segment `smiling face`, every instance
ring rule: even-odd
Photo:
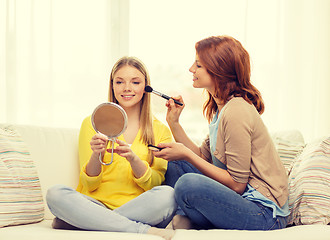
[[[189,70],[192,74],[193,72],[193,87],[196,88],[204,88],[210,92],[210,93],[214,92],[214,84],[212,80],[211,76],[208,72],[206,68],[200,63],[198,55],[196,54],[195,62],[193,64],[190,68]]]
[[[113,87],[114,95],[118,102],[124,109],[128,109],[134,107],[141,107],[141,99],[143,98],[145,85],[145,77],[139,70],[134,67],[127,65],[125,65],[116,72],[113,77]]]

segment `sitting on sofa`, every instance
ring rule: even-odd
[[[0,124],[0,239],[6,240],[43,238],[48,239],[103,239],[163,239],[157,236],[141,234],[110,232],[58,230],[51,228],[52,221],[54,217],[50,212],[45,203],[45,195],[48,188],[56,184],[63,184],[76,189],[79,177],[78,142],[79,129],[70,129],[8,124]],[[306,239],[324,240],[329,239],[330,229],[330,198],[330,136],[322,137],[306,144],[300,132],[294,131],[272,133],[273,140],[282,161],[287,171],[289,183],[289,204],[291,212],[289,219],[289,225],[294,226],[279,230],[266,231],[210,230],[177,230],[173,239],[206,239],[210,240],[245,239],[251,240],[266,239]]]

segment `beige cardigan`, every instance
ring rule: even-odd
[[[255,107],[247,102],[242,97],[234,97],[224,106],[218,130],[217,137],[216,149],[212,154],[227,166],[227,170],[235,181],[242,183],[248,183],[266,197],[270,199],[282,207],[288,199],[288,184],[285,169],[279,158],[279,157],[268,131]],[[212,163],[209,141],[209,137],[207,137],[200,148],[201,153]]]

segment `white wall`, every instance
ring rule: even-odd
[[[207,0],[203,1],[191,0],[130,0],[83,0],[0,0],[0,94],[0,122],[7,122],[62,127],[79,127],[83,118],[91,113],[96,105],[107,100],[109,74],[114,61],[126,54],[137,56],[145,62],[151,74],[153,87],[170,95],[183,95],[187,106],[182,117],[182,123],[196,141],[200,141],[207,131],[207,124],[202,115],[201,110],[203,101],[202,90],[191,88],[191,74],[187,71],[194,60],[194,45],[196,41],[211,35],[231,35],[240,40],[251,55],[252,65],[252,82],[262,93],[266,106],[266,111],[262,116],[270,131],[282,130],[295,128],[302,131],[307,141],[330,132],[330,93],[330,26],[330,0]],[[153,97],[154,113],[164,121],[166,111],[163,99]]]
[[[123,15],[127,19],[125,8],[120,8],[120,5],[128,1],[111,1],[103,0],[93,1],[87,0],[83,1],[77,0],[27,0],[5,1],[1,0],[3,17],[0,39],[1,47],[4,51],[1,55],[1,98],[1,116],[0,121],[24,124],[37,124],[60,127],[79,127],[83,118],[91,113],[99,103],[107,101],[108,80],[111,67],[115,59],[127,53],[128,47],[128,40],[124,41],[128,32],[124,21],[120,21]]]
[[[224,0],[210,1],[160,1],[142,0],[131,2],[130,37],[130,52],[144,59],[151,72],[153,85],[174,95],[182,94],[186,102],[187,108],[182,117],[183,125],[197,137],[207,130],[207,126],[198,124],[205,121],[201,113],[201,92],[191,88],[191,75],[187,70],[194,60],[194,45],[197,40],[213,35],[230,35],[240,40],[250,54],[252,65],[252,82],[261,92],[267,108],[262,116],[270,131],[297,129],[302,131],[307,141],[330,132],[330,71],[330,0],[240,0],[228,1]],[[157,100],[157,113],[163,117],[165,109],[161,107],[161,102]]]

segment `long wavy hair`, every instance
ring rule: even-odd
[[[214,97],[218,99],[221,104],[225,104],[231,96],[241,97],[249,103],[254,105],[260,115],[264,112],[264,104],[260,92],[250,83],[250,58],[248,52],[245,50],[240,42],[232,37],[228,36],[211,36],[196,43],[195,48],[200,61],[210,75],[215,85],[215,92]],[[204,104],[203,111],[205,116],[209,122],[211,121],[218,108],[216,101],[208,91],[208,98]]]
[[[115,73],[120,69],[125,66],[130,66],[135,68],[143,74],[145,79],[145,86],[150,85],[150,77],[146,67],[141,60],[135,57],[128,57],[126,56],[121,58],[115,63],[113,67],[110,75],[109,88],[108,101],[113,102],[118,104],[118,101],[115,97],[113,87],[113,82]],[[153,119],[153,115],[152,117],[150,94],[144,94],[141,100],[142,101],[140,114],[140,118],[141,138],[144,144],[146,145],[150,144],[154,144]],[[151,158],[150,166],[153,161],[153,154],[149,149],[149,154]]]

